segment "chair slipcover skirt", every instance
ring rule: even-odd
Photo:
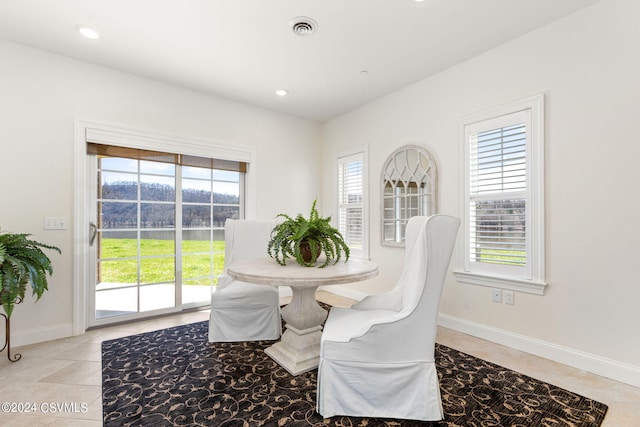
[[[332,361],[320,360],[323,376],[318,381],[318,387],[321,391],[322,399],[317,401],[318,411],[324,417],[343,415],[369,417],[414,419],[435,421],[442,419],[442,411],[439,384],[435,364],[426,362],[389,364],[385,363],[365,363],[350,361]],[[353,397],[349,399],[340,398],[347,395]]]
[[[232,286],[228,286],[213,293],[212,297],[209,330],[209,342],[230,342],[264,340],[275,340],[281,337],[281,320],[279,308],[279,294],[277,288],[264,285],[258,285],[235,281]]]
[[[433,348],[418,342],[411,336],[408,312],[376,309],[364,310],[333,307],[325,326],[322,344],[318,380],[317,411],[325,417],[340,415],[411,419],[431,421],[441,420],[443,416],[440,393]],[[427,340],[430,333],[424,330]]]

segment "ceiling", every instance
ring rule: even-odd
[[[578,10],[599,0],[396,0],[0,0],[0,38],[237,101],[318,121],[327,120],[452,66]],[[297,16],[312,17],[318,24],[314,34],[300,37],[291,30],[290,23]],[[93,27],[101,33],[98,40],[87,39],[76,31],[77,24]],[[282,97],[274,94],[277,89],[286,89],[289,95]]]

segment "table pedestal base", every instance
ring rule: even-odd
[[[286,329],[280,341],[265,349],[266,354],[268,355],[294,376],[317,368],[319,363],[319,355],[322,330],[321,326],[317,326],[303,330],[299,330],[290,325],[286,325]]]
[[[322,333],[322,322],[326,319],[328,311],[319,306],[315,298],[317,286],[300,287],[292,286],[292,301],[281,310],[282,317],[286,323],[286,329],[280,340],[264,351],[294,376],[317,368],[319,363],[320,345]]]

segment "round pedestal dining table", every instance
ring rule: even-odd
[[[294,376],[315,369],[318,365],[323,323],[329,313],[316,302],[315,295],[319,286],[344,284],[362,281],[375,277],[378,273],[378,266],[372,261],[352,258],[345,262],[341,260],[322,268],[302,266],[292,261],[283,266],[270,257],[265,257],[234,262],[227,267],[227,272],[233,279],[255,284],[278,286],[289,286],[292,291],[292,301],[281,309],[281,315],[285,322],[285,330],[280,340],[265,350],[268,355]]]

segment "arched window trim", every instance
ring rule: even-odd
[[[395,150],[384,163],[381,174],[381,246],[404,247],[404,230],[410,217],[418,215],[428,216],[437,213],[437,166],[434,158],[428,150],[418,145],[404,145]],[[416,152],[415,158],[419,160],[410,164],[410,152]],[[413,186],[415,192],[408,191]],[[385,191],[389,187],[391,191]]]

